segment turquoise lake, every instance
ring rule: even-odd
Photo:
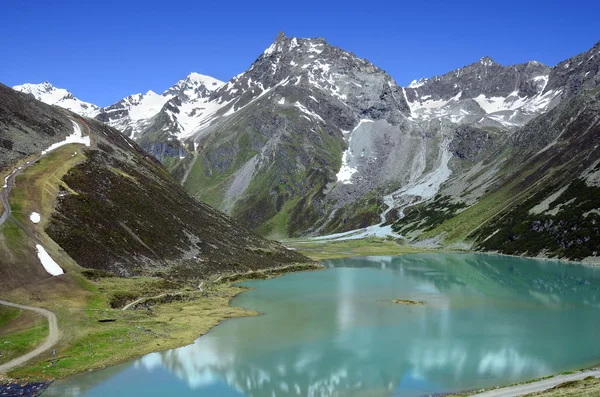
[[[260,316],[227,320],[189,346],[151,354],[120,365],[55,382],[43,396],[239,396],[258,397],[291,396],[414,396],[468,390],[512,383],[600,363],[600,269],[555,262],[478,254],[417,254],[395,257],[370,257],[325,261],[328,270],[290,274],[274,279],[241,283],[255,289],[237,296],[231,304],[265,313]],[[391,299],[407,299],[425,302],[421,307],[391,303]]]

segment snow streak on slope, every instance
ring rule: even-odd
[[[59,147],[69,144],[74,143],[82,144],[89,147],[90,145],[90,136],[84,136],[78,123],[72,121],[74,129],[73,133],[65,138],[65,140],[53,144],[49,147],[41,152],[42,156],[54,150]]]
[[[56,105],[69,110],[86,117],[94,117],[98,114],[100,110],[98,106],[80,100],[73,96],[70,92],[65,89],[58,89],[48,82],[45,82],[40,84],[26,84],[14,86],[13,89],[29,94],[38,100],[50,105]]]
[[[351,166],[351,163],[354,164],[353,158],[353,154],[351,145],[352,135],[363,123],[373,122],[372,120],[364,119],[359,121],[359,123],[350,134],[348,137],[348,149],[345,150],[342,155],[342,165],[339,172],[336,175],[338,182],[345,184],[352,184],[351,178],[358,170],[355,166]]]
[[[36,248],[38,257],[45,270],[52,276],[56,276],[64,274],[63,270],[50,256],[43,247],[43,246],[37,243]]]

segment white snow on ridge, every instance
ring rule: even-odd
[[[527,98],[523,97],[524,98],[519,97],[518,92],[514,92],[505,97],[489,97],[489,98],[482,94],[475,98],[473,98],[486,113],[488,114],[506,110],[515,110],[523,106],[526,102]]]
[[[494,120],[510,128],[521,125],[532,117],[541,112],[547,111],[560,91],[544,91],[548,83],[548,75],[540,75],[532,78],[538,94],[529,97],[520,95],[519,91],[514,91],[505,96],[488,96],[481,94],[472,98],[462,98],[462,92],[448,100],[440,99],[431,99],[431,95],[418,96],[416,100],[409,102],[405,92],[405,98],[411,110],[411,118],[419,120],[429,120],[437,118],[445,118],[458,124],[466,117],[477,114],[455,107],[464,100],[474,100],[486,114],[488,119]],[[412,88],[420,84],[420,81],[411,83]],[[485,119],[481,118],[480,123]],[[521,116],[515,119],[517,115]]]
[[[48,82],[45,82],[40,84],[26,84],[13,86],[13,89],[31,95],[38,100],[50,105],[56,105],[69,110],[86,117],[94,117],[99,113],[100,109],[97,105],[82,101],[72,95],[68,90],[57,88]]]
[[[54,150],[59,147],[69,144],[74,143],[83,144],[89,147],[90,145],[90,136],[83,136],[81,129],[78,123],[72,121],[74,129],[73,133],[65,138],[65,140],[53,144],[49,147],[41,152],[42,156]]]
[[[43,246],[37,243],[36,248],[38,257],[42,265],[47,272],[52,276],[56,276],[64,274],[63,270],[50,256],[43,247]]]
[[[266,55],[271,55],[276,49],[276,45],[277,44],[273,43],[262,53]]]
[[[32,212],[29,217],[31,222],[35,224],[38,224],[41,220],[41,216],[40,214],[36,212]]]
[[[188,75],[186,79],[194,82],[200,85],[204,85],[209,91],[215,91],[221,87],[226,83],[210,76],[204,75],[194,72],[193,72]]]
[[[129,116],[132,121],[136,121],[142,119],[147,119],[157,114],[162,108],[168,100],[172,98],[172,96],[166,96],[160,95],[150,90],[145,94],[138,94],[139,102],[137,103],[129,109]]]
[[[417,88],[423,86],[427,80],[428,79],[422,78],[419,80],[414,80],[410,83],[408,87],[411,88]]]
[[[315,118],[324,123],[326,122],[320,116],[314,112],[310,110],[299,102],[295,102],[294,105],[296,107],[303,113],[304,113],[311,117]]]

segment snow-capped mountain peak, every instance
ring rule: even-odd
[[[499,64],[495,62],[492,58],[488,56],[483,56],[479,61],[479,63],[486,67],[493,66],[495,65],[500,66]]]
[[[401,90],[392,78],[386,72],[364,59],[359,58],[352,53],[331,45],[324,38],[303,38],[289,37],[280,32],[276,39],[256,60],[245,72],[231,80],[210,97],[231,104],[225,115],[230,115],[261,98],[267,97],[278,103],[285,94],[276,94],[276,91],[299,91],[308,98],[324,95],[339,105],[353,109],[362,114],[362,117],[376,119],[392,117],[396,123],[409,113],[408,105],[404,101]],[[385,113],[379,112],[376,105],[382,97],[391,102]],[[323,110],[316,109],[315,100],[304,106],[317,113]],[[291,92],[287,95],[300,95],[300,92],[293,94]],[[350,125],[340,126],[344,130]]]
[[[26,93],[43,102],[52,105],[56,105],[67,109],[87,117],[93,117],[99,113],[99,107],[93,104],[82,101],[77,98],[66,89],[57,88],[47,81],[45,81],[39,84],[30,84],[30,83],[14,86],[13,89]]]
[[[204,106],[212,93],[225,84],[221,81],[212,77],[193,72],[183,79],[179,80],[171,87],[160,94],[150,90],[144,94],[138,94],[132,95],[108,107],[102,109],[99,119],[135,138],[156,119],[162,113],[162,122],[168,124],[168,134],[178,136],[189,134],[197,125],[206,106]]]
[[[427,79],[423,77],[424,78],[422,78],[418,80],[414,80],[410,83],[408,87],[411,88],[417,88],[424,85],[427,81],[429,79]]]
[[[224,82],[209,76],[203,75],[198,73],[192,72],[184,79],[178,81],[175,85],[164,92],[163,95],[167,96],[171,95],[179,97],[182,101],[196,100],[209,97],[212,92],[215,91],[224,85]]]
[[[551,69],[543,64],[533,61],[517,65],[503,66],[495,62],[492,58],[485,56],[476,62],[440,76],[415,81],[403,90],[410,105],[413,118],[422,120],[439,119],[446,119],[455,123],[468,124],[482,127],[489,126],[501,128],[514,128],[522,125],[554,105],[560,92],[556,90],[545,92]]]

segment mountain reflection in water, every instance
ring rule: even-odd
[[[116,389],[122,392],[142,390],[144,396],[161,395],[167,385],[179,396],[388,396],[417,396],[427,393],[455,391],[511,383],[600,362],[600,353],[594,350],[600,318],[598,314],[600,274],[596,269],[544,261],[475,254],[420,254],[397,257],[371,257],[327,261],[325,271],[291,274],[272,280],[242,283],[255,289],[238,296],[231,304],[266,313],[262,316],[228,320],[189,346],[147,355],[129,364],[107,377],[100,371],[57,382],[48,393],[78,391],[72,395],[99,396]],[[424,306],[408,306],[391,303],[391,299],[408,299],[426,302]]]

